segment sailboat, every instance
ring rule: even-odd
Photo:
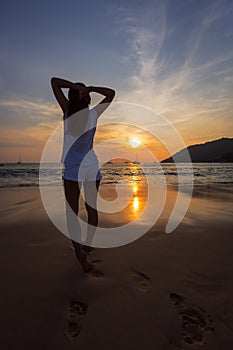
[[[17,163],[18,164],[22,164],[21,154],[20,156],[19,154],[19,159]]]
[[[137,152],[136,155],[136,160],[132,163],[135,164],[141,164],[137,159]]]

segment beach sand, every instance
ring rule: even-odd
[[[208,187],[200,186],[195,188],[190,207],[181,224],[170,235],[164,232],[167,221],[176,197],[176,189],[169,188],[165,209],[155,226],[139,239],[130,244],[115,248],[98,248],[90,253],[90,259],[103,274],[84,274],[76,260],[70,240],[66,237],[52,224],[45,211],[41,202],[39,188],[17,188],[1,189],[1,234],[0,238],[1,262],[1,344],[2,349],[58,349],[109,349],[133,349],[203,349],[208,350],[231,349],[233,345],[233,262],[232,209],[233,189],[232,185],[213,185]],[[112,220],[119,225],[119,219],[127,221],[127,216],[117,214],[110,219],[101,214],[100,223],[107,228]],[[114,197],[114,189],[107,185],[101,187],[102,194],[109,198]],[[140,197],[147,196],[142,187]]]

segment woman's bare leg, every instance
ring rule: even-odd
[[[64,179],[64,188],[66,200],[66,212],[68,231],[69,231],[73,246],[74,246],[76,255],[82,267],[85,272],[89,271],[93,267],[87,260],[87,254],[83,251],[82,246],[79,242],[81,242],[81,228],[78,222],[70,210],[70,207],[77,216],[79,208],[79,199],[80,193],[81,183],[76,182],[67,180]],[[75,227],[75,232],[73,231]]]
[[[87,237],[85,243],[88,246],[90,246],[94,237],[95,232],[98,224],[98,219],[97,202],[97,198],[100,181],[101,180],[98,180],[94,181],[87,181],[83,183],[84,189],[85,201],[85,205],[88,215],[88,220]]]

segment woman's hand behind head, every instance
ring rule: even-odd
[[[79,89],[80,99],[85,99],[88,104],[90,103],[91,99],[89,92],[89,89],[87,87],[83,87],[79,86]]]
[[[88,96],[89,95],[89,91],[87,87],[78,86],[79,90],[80,99],[81,99]]]

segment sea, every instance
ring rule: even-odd
[[[177,183],[186,185],[192,182],[199,185],[222,184],[228,184],[233,183],[233,163],[194,163],[191,168],[189,164],[185,163],[174,164],[172,163],[142,163],[138,164],[128,163],[106,163],[100,164],[101,176],[102,174],[101,184],[125,184],[138,182],[143,183],[150,181],[150,183],[158,184],[164,182],[169,185],[177,185]],[[19,164],[11,163],[2,163],[0,166],[0,188],[25,187],[30,187],[62,185],[62,181],[63,165],[54,163],[38,164],[40,163],[23,163]]]

